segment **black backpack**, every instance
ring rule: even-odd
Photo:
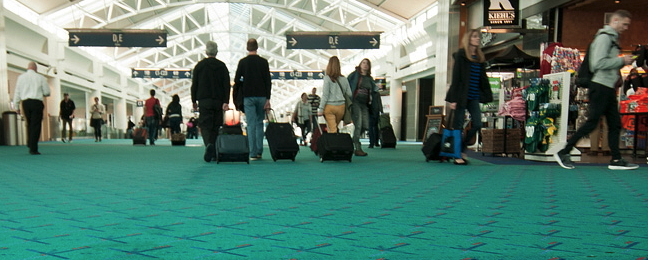
[[[580,68],[579,68],[576,80],[576,85],[583,88],[589,88],[591,83],[592,78],[594,73],[591,69],[589,58],[592,43],[589,44],[586,54]],[[617,42],[612,41],[612,47],[616,47],[619,49],[621,49]],[[601,34],[605,34],[613,36],[611,33],[601,32]],[[599,34],[594,37],[596,38]]]

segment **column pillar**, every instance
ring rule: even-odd
[[[402,115],[402,81],[399,79],[392,79],[390,82],[390,115],[395,136],[396,136],[398,141],[400,139]]]
[[[0,0],[0,113],[2,112],[11,110],[10,103],[12,101],[14,93],[9,93],[7,56],[6,33],[5,14],[4,1]],[[21,104],[15,104],[16,109]]]

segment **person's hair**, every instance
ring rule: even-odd
[[[153,96],[155,96],[156,92],[155,89],[151,89],[150,91],[150,95]]]
[[[247,41],[247,51],[257,51],[258,49],[258,43],[256,39],[252,38]]]
[[[612,15],[612,17],[627,18],[632,18],[632,14],[628,11],[627,10],[619,9],[620,10],[616,10]]]
[[[308,97],[308,94],[305,92],[303,92],[301,96],[302,99],[304,96]]]
[[[361,76],[361,70],[362,72],[361,66],[362,62],[366,60],[369,67],[367,71],[367,76],[371,76],[371,62],[368,58],[364,58],[359,64],[356,68],[356,70]]]
[[[477,46],[476,51],[477,58],[475,60],[472,56],[470,52],[470,39],[473,33],[477,33],[480,37],[481,39],[481,34],[480,30],[476,29],[472,29],[468,31],[467,31],[463,37],[461,41],[460,49],[464,49],[466,53],[467,59],[473,62],[478,62],[480,63],[485,62],[485,57],[483,52],[481,48],[481,46]]]
[[[175,103],[179,103],[180,101],[179,95],[177,94],[176,94],[172,96],[172,102]]]
[[[69,94],[67,93],[62,94],[65,96],[69,96]]]
[[[207,43],[206,41],[206,54],[211,57],[214,56],[216,56],[218,52],[218,47],[217,43],[212,41],[208,41]]]
[[[341,69],[340,62],[337,56],[332,56],[329,60],[328,64],[326,68],[326,72],[324,73],[330,77],[333,82],[337,82],[338,79],[341,75]]]

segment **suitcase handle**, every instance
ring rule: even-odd
[[[266,111],[265,115],[267,120],[272,123],[276,123],[276,114],[274,110],[275,109],[270,108],[265,110]],[[270,116],[270,115],[272,115],[272,120]],[[270,114],[271,113],[273,114]]]

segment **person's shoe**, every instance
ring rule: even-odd
[[[205,150],[204,159],[207,162],[211,162],[216,155],[215,147],[214,144],[208,144]]]
[[[368,148],[373,149],[374,147],[374,145],[369,145]]]
[[[557,153],[553,155],[557,163],[562,167],[566,169],[574,169],[575,167],[572,162],[569,154],[565,154]]]
[[[260,160],[262,159],[262,155],[258,155],[250,157],[250,160]]]
[[[365,152],[361,150],[357,150],[354,152],[355,156],[366,156],[369,155]]]
[[[64,144],[66,141],[63,137],[61,140]]]
[[[461,159],[455,159],[454,162],[455,165],[468,165],[468,161],[464,159],[460,158]]]
[[[68,143],[72,143],[72,139],[70,139],[69,138]]]
[[[37,151],[30,151],[29,153],[32,155],[40,155],[41,153]]]
[[[95,139],[95,142],[98,142],[98,139]]]
[[[377,147],[380,147],[380,144],[377,143],[373,146]]]
[[[635,164],[629,163],[623,159],[619,159],[617,160],[611,160],[609,165],[608,168],[612,170],[630,170],[639,168],[639,165]]]

